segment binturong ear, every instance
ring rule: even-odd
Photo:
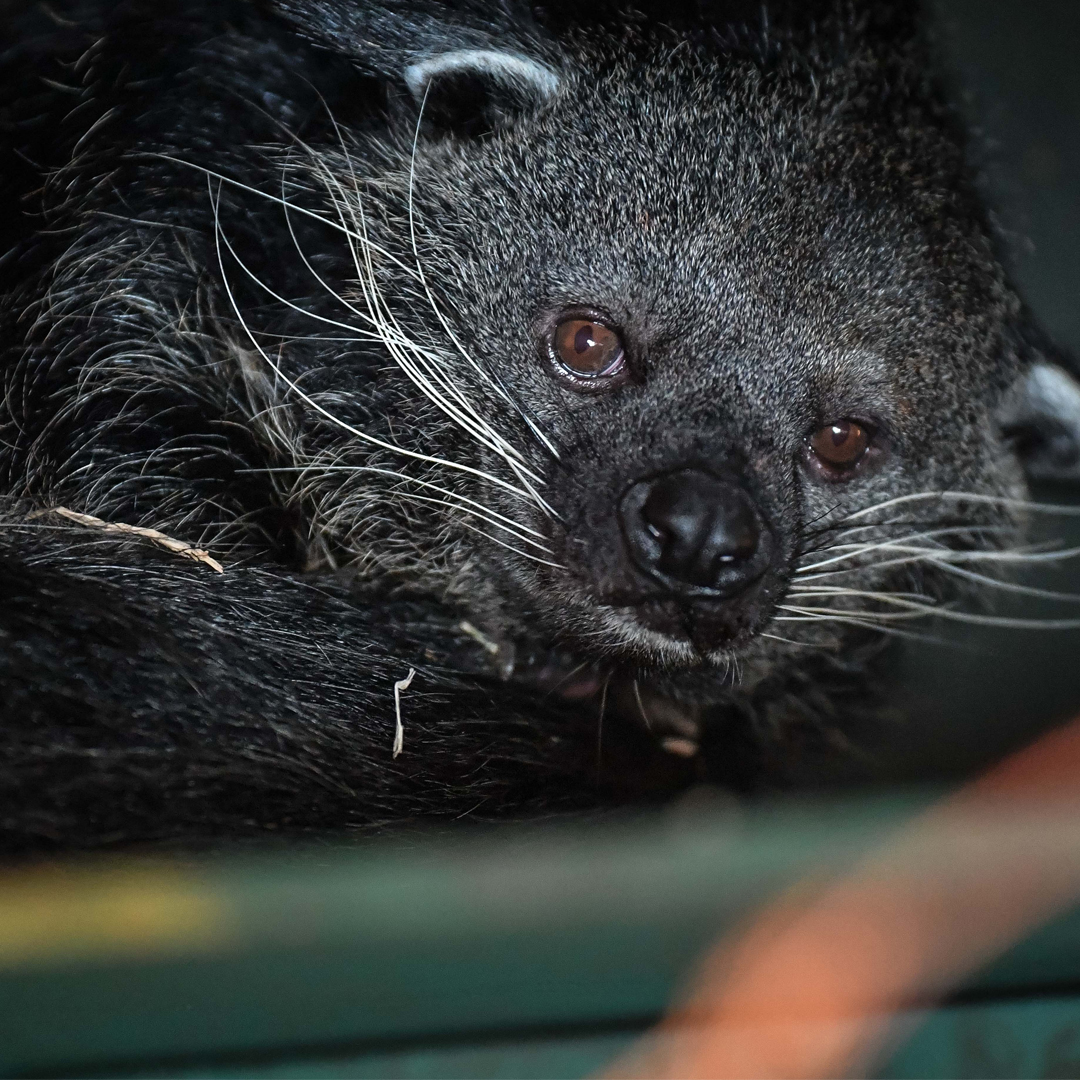
[[[1026,473],[1030,479],[1073,482],[1080,482],[1080,381],[1061,364],[1045,358],[1035,361],[1010,392],[999,416],[1004,433],[1013,440]]]
[[[516,52],[484,48],[463,48],[434,55],[410,63],[403,72],[406,85],[420,109],[425,131],[430,134],[451,134],[470,138],[482,136],[507,125],[523,113],[539,108],[559,90],[560,77],[545,64]]]

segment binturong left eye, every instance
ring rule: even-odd
[[[556,325],[548,342],[553,369],[578,389],[589,390],[607,388],[620,381],[626,370],[625,348],[621,337],[617,331],[601,322],[582,317],[572,317],[564,319]]]
[[[871,433],[866,426],[850,419],[841,419],[822,426],[814,432],[809,443],[809,451],[819,470],[832,478],[841,479],[855,470],[867,454],[871,443]]]

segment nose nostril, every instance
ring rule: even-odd
[[[679,591],[704,589],[712,593],[738,591],[759,575],[762,569],[760,521],[749,496],[741,486],[698,469],[681,469],[633,485],[625,495],[620,510],[624,536],[632,561],[642,570]]]

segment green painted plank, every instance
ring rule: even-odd
[[[548,1041],[524,1040],[518,1075],[526,1075],[531,1052],[571,1055],[535,1068],[553,1075],[572,1075],[575,1049],[662,1010],[704,946],[779,888],[802,874],[840,869],[907,818],[924,799],[787,804],[748,813],[677,819],[661,815],[628,823],[506,829],[471,839],[373,843],[363,848],[290,850],[181,863],[130,863],[61,870],[39,877],[0,879],[0,1073],[136,1074],[163,1062],[214,1063],[213,1074],[250,1055],[285,1068],[338,1068],[341,1046],[352,1047],[349,1069],[412,1070],[401,1075],[454,1075],[455,1060],[471,1075],[485,1075],[471,1053],[493,1054],[498,1032],[547,1031]],[[1041,931],[972,981],[999,996],[1080,983],[1080,913]]]
[[[513,1080],[571,1080],[592,1075],[628,1047],[633,1038],[628,1034],[581,1037],[505,1040],[479,1044],[332,1056],[286,1056],[274,1061],[263,1060],[244,1064],[212,1062],[199,1067],[185,1067],[133,1073],[133,1077],[169,1077],[175,1080],[240,1080],[246,1078],[301,1080],[333,1080],[337,1077],[363,1080]]]
[[[880,1080],[1014,1080],[1018,1078],[1080,1078],[1080,995],[950,1006],[925,1014],[918,1030],[878,1073]]]
[[[0,893],[0,1072],[89,1069],[94,1063],[320,1044],[409,1038],[430,1040],[467,1032],[617,1021],[658,1013],[695,957],[719,931],[799,873],[845,865],[920,803],[893,801],[785,806],[760,812],[680,820],[659,816],[618,825],[508,829],[470,841],[371,845],[364,849],[275,854],[178,866],[120,868],[115,875],[62,878],[9,904],[9,914],[29,921],[21,937],[9,936],[5,963],[3,889]],[[141,912],[133,938],[124,938],[123,916]],[[37,925],[36,951],[18,953]],[[38,926],[33,918],[58,906],[57,913]]]

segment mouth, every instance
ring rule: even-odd
[[[669,597],[646,599],[632,609],[635,620],[644,628],[659,634],[679,644],[688,644],[702,661],[718,650],[734,648],[752,639],[759,622],[758,614],[744,605],[734,606],[723,601],[690,603]]]
[[[650,648],[670,652],[674,648],[681,657],[689,656],[695,664],[705,663],[712,655],[744,647],[765,627],[773,616],[777,597],[784,591],[773,574],[765,573],[736,597],[702,594],[690,596],[663,591],[621,591],[598,598],[601,606],[617,618],[622,634],[635,638],[647,637]]]

